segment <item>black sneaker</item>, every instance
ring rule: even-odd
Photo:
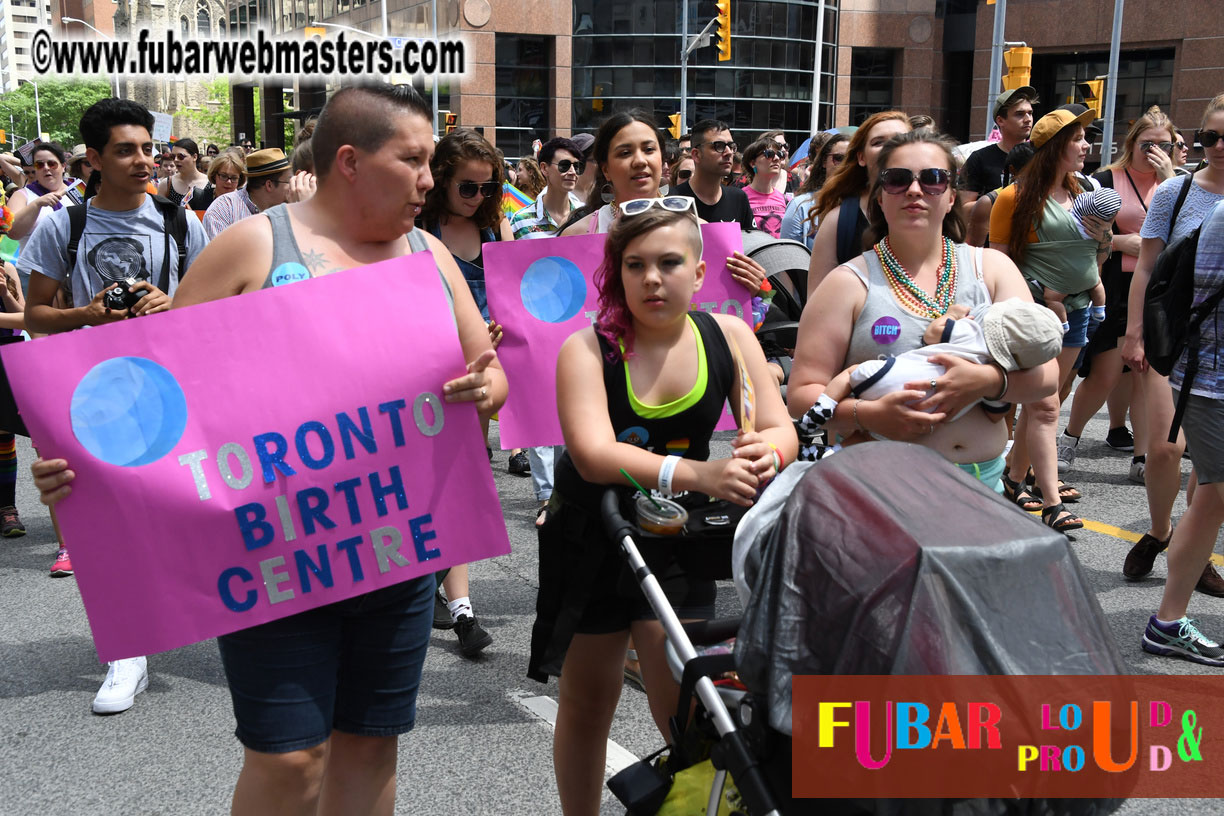
[[[1216,643],[1206,638],[1196,627],[1197,621],[1184,617],[1166,626],[1161,626],[1154,615],[1149,620],[1142,639],[1142,649],[1153,654],[1169,657],[1178,657],[1201,664],[1213,666],[1224,666],[1224,650]]]
[[[4,537],[20,537],[26,535],[26,529],[20,519],[17,509],[12,506],[0,508],[0,534]]]
[[[452,629],[456,626],[451,615],[446,601],[439,590],[435,592],[434,606],[433,629],[446,630]]]
[[[525,451],[521,451],[509,457],[507,469],[508,473],[525,477],[530,476],[531,472],[530,464],[527,455]]]
[[[1111,447],[1117,450],[1129,452],[1133,452],[1134,448],[1134,440],[1132,432],[1125,425],[1119,427],[1110,429],[1106,437],[1106,443]]]
[[[1124,560],[1123,571],[1124,577],[1129,580],[1138,580],[1151,573],[1157,555],[1168,547],[1170,538],[1162,541],[1149,534],[1145,533],[1141,538],[1131,549]]]
[[[460,614],[454,624],[454,628],[457,635],[461,652],[466,657],[474,657],[491,644],[493,639],[489,633],[480,626],[474,617],[464,614]]]

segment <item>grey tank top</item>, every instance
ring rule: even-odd
[[[273,235],[273,256],[269,273],[261,289],[283,285],[312,277],[295,238],[286,205],[279,205],[264,212],[270,223]],[[420,230],[414,229],[407,234],[409,247],[412,253],[430,249],[427,242]],[[454,304],[453,294],[450,284],[435,262],[435,268],[442,283],[448,305],[453,315]]]
[[[894,356],[923,346],[922,336],[931,320],[913,314],[902,307],[893,294],[875,251],[870,249],[861,258],[843,264],[855,273],[867,288],[866,301],[854,325],[842,369],[884,356]],[[982,275],[982,249],[959,243],[956,247],[958,269],[956,289],[952,303],[974,307],[992,302]],[[866,261],[867,270],[859,269],[861,259]]]

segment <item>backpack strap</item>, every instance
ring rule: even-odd
[[[839,220],[837,232],[837,260],[842,263],[861,254],[861,250],[856,252],[853,243],[857,228],[857,222],[859,215],[859,197],[850,197],[842,201],[839,210]]]
[[[178,263],[177,268],[180,282],[186,272],[186,264],[187,251],[186,240],[188,229],[186,217],[187,210],[166,198],[155,195],[151,197],[158,210],[162,213],[165,242],[162,270],[159,279],[158,288],[164,293],[169,294],[169,241],[173,237],[177,250]]]
[[[1175,203],[1169,225],[1166,241],[1166,246],[1171,239],[1178,216],[1193,184],[1193,176],[1191,175],[1186,177]]]
[[[88,205],[83,204],[67,207],[70,231],[67,247],[67,269],[65,277],[65,282],[70,278],[75,267],[79,244],[86,224]]]

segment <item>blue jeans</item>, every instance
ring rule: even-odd
[[[529,448],[527,452],[531,468],[531,477],[537,501],[546,501],[552,496],[553,487],[554,468],[564,450],[564,446],[542,446]]]

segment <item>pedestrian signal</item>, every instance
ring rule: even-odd
[[[718,61],[727,61],[731,59],[731,23],[730,10],[731,0],[716,0],[717,11]]]
[[[449,134],[455,130],[458,126],[458,119],[457,114],[448,111],[444,111],[444,124],[445,126],[444,133]]]
[[[1004,52],[1004,59],[1008,69],[1003,81],[1005,91],[1021,88],[1030,85],[1031,75],[1032,49],[1028,47],[1014,47]]]

